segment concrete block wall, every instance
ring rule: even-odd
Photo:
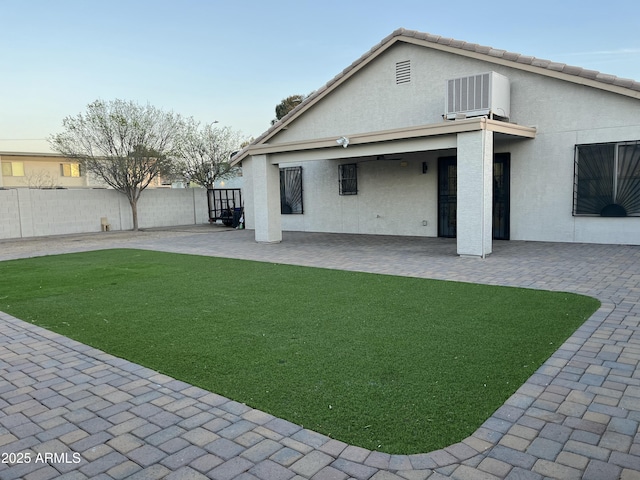
[[[206,189],[148,189],[144,191],[138,203],[138,212],[139,228],[145,228],[191,224],[200,224],[208,222],[208,210]],[[132,222],[129,205],[125,198],[129,216],[122,220],[128,222],[128,228],[132,228]]]
[[[112,231],[131,230],[133,225],[130,205],[125,196],[111,189],[84,189],[62,190],[9,189],[0,191],[0,239],[18,238],[65,234],[101,232],[101,218],[106,217]],[[142,194],[138,204],[139,228],[147,228],[208,223],[208,209],[205,189],[147,189]]]
[[[18,199],[18,190],[12,189],[14,190],[0,190],[0,238],[17,238],[21,237],[20,215],[20,211]]]
[[[119,209],[119,194],[112,190],[91,190],[87,189],[65,190],[53,190],[19,189],[21,230],[23,237],[28,237],[77,233],[96,232],[101,230],[101,217],[105,216],[115,218]],[[113,229],[119,229],[120,224],[112,225]]]

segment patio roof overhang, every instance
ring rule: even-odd
[[[349,139],[348,147],[344,148],[337,143],[338,136],[311,140],[297,141],[274,144],[265,143],[249,147],[247,155],[269,155],[271,163],[278,164],[291,154],[295,154],[295,161],[308,161],[320,159],[336,159],[348,156],[360,156],[406,152],[408,146],[414,151],[456,148],[456,135],[460,133],[486,130],[495,133],[498,137],[512,137],[524,139],[533,139],[536,135],[536,128],[482,117],[473,118],[381,131],[350,134],[346,131],[343,136]]]
[[[457,246],[459,255],[485,258],[492,250],[492,215],[494,144],[505,139],[535,139],[537,129],[483,117],[479,117],[383,131],[337,135],[332,137],[303,141],[296,141],[273,144],[264,143],[251,146],[243,154],[247,159],[253,182],[256,241],[268,243],[280,242],[282,238],[282,226],[280,203],[280,178],[278,166],[293,162],[297,163],[316,160],[335,160],[403,153],[448,150],[457,157],[457,190],[462,193],[457,196]]]

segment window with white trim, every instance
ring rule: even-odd
[[[627,142],[575,145],[574,215],[591,215],[625,217],[623,216],[640,216],[640,141]]]

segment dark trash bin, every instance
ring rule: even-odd
[[[222,211],[220,219],[225,226],[232,226],[233,222],[233,213],[228,209]]]
[[[240,223],[240,221],[242,214],[242,208],[234,208],[232,222],[232,226],[233,228],[237,228]]]

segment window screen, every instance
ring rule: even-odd
[[[574,215],[581,215],[622,216],[640,215],[640,142],[615,143],[582,145],[576,145],[575,158]]]

